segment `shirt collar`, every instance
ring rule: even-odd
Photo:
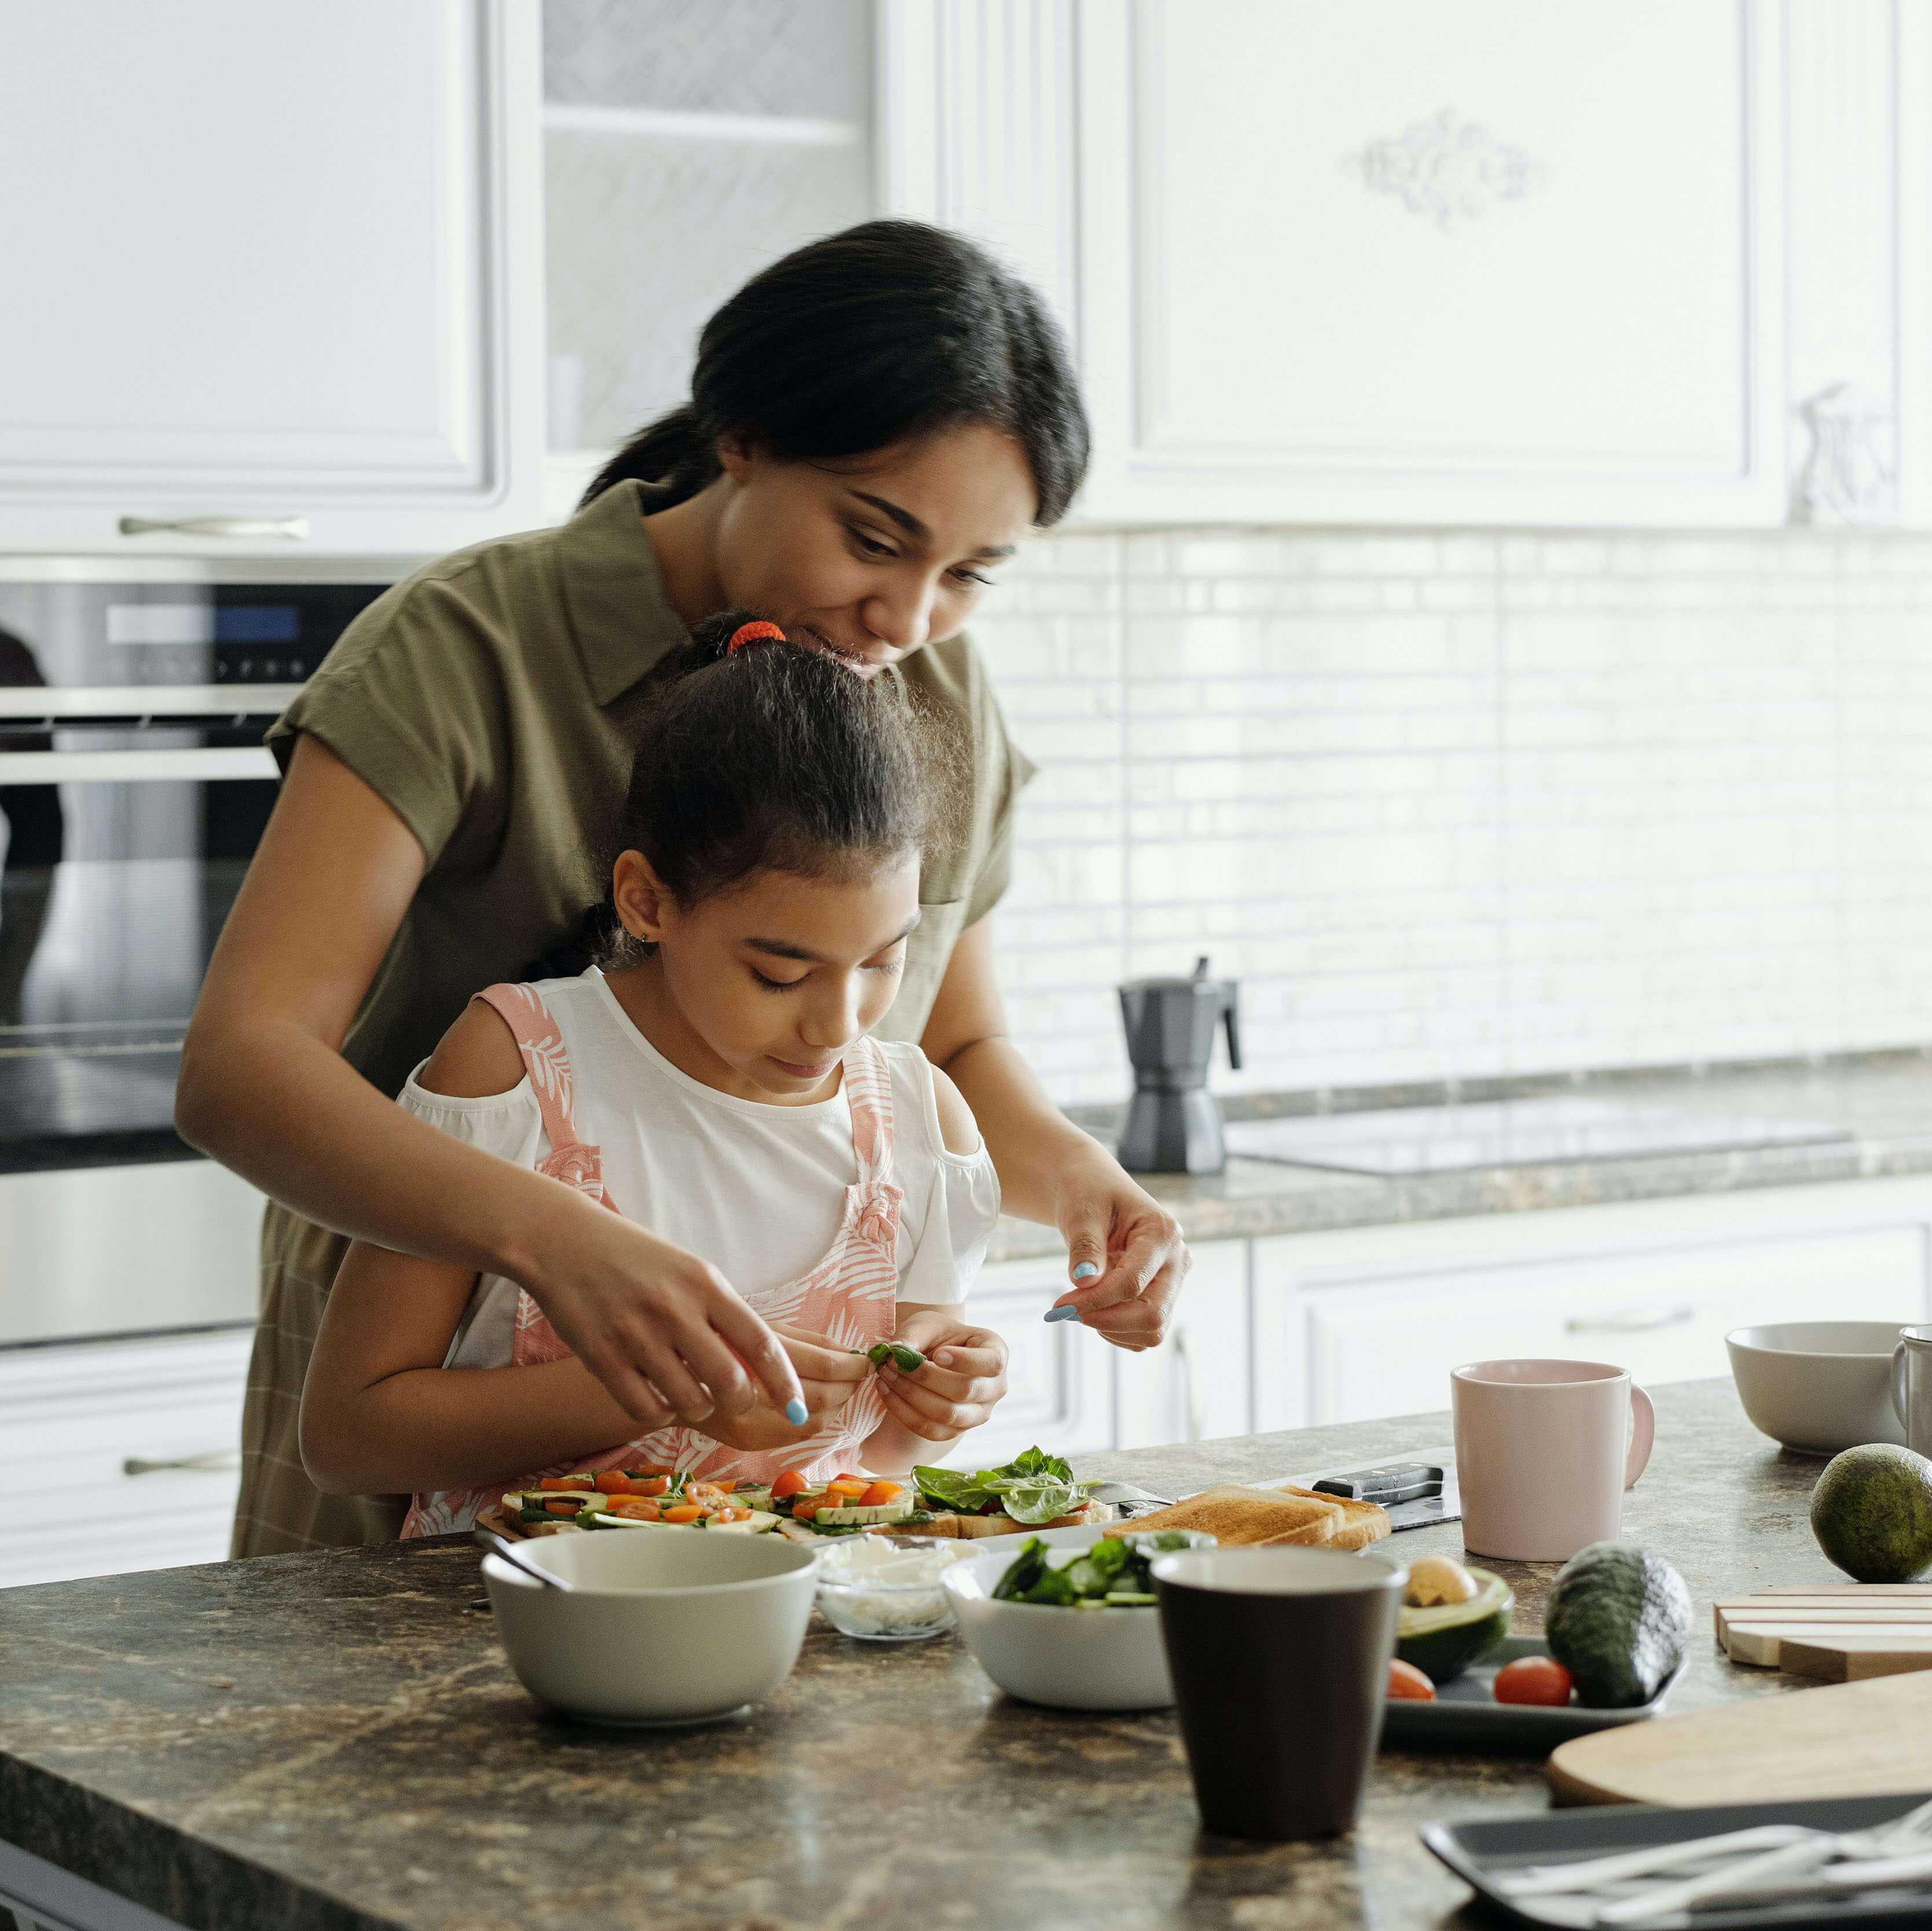
[[[642,519],[668,492],[664,486],[632,480],[615,484],[579,512],[560,532],[555,548],[568,625],[598,705],[607,707],[655,667],[665,653],[686,640],[688,632],[667,600],[656,556]]]

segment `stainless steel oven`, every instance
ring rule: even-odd
[[[179,1048],[207,961],[274,800],[276,770],[262,735],[357,613],[386,587],[380,582],[0,581],[0,1160],[2,1171],[178,1156],[170,1123]]]

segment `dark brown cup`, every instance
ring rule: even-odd
[[[1212,1833],[1277,1842],[1334,1835],[1353,1828],[1379,1735],[1406,1569],[1371,1557],[1316,1548],[1290,1546],[1186,1551],[1158,1558],[1151,1567],[1185,1747],[1204,1826]]]

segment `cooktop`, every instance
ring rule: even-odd
[[[1385,1177],[1521,1165],[1834,1142],[1852,1138],[1850,1129],[1830,1122],[1691,1109],[1676,1105],[1558,1095],[1507,1100],[1353,1111],[1228,1123],[1224,1132],[1228,1152],[1240,1157]]]

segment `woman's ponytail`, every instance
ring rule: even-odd
[[[704,433],[694,406],[686,403],[645,427],[616,452],[585,490],[578,505],[581,508],[620,483],[634,479],[670,486],[674,493],[672,501],[682,501],[706,486],[720,472],[714,441]]]

